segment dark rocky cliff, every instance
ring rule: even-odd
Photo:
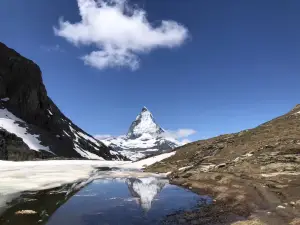
[[[47,95],[47,92],[42,79],[42,74],[39,66],[32,61],[22,56],[2,43],[0,43],[0,99],[7,99],[4,101],[0,101],[0,109],[6,109],[17,117],[23,120],[27,124],[18,124],[26,127],[29,134],[35,135],[39,135],[40,143],[44,146],[48,146],[52,153],[41,150],[37,151],[33,151],[19,138],[2,129],[0,133],[0,159],[21,160],[40,158],[63,157],[70,158],[85,158],[91,153],[108,160],[111,159],[122,159],[123,157],[110,151],[110,149],[101,142],[93,138],[77,126],[64,115]]]

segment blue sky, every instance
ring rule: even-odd
[[[129,1],[129,5],[134,5],[136,15],[125,30],[123,22],[115,21],[114,12],[121,12],[114,6],[108,6],[111,11],[99,10],[99,5],[93,10],[82,10],[91,21],[87,28],[94,30],[89,34],[83,34],[81,30],[72,30],[75,24],[82,21],[76,0],[31,0],[27,1],[15,0],[1,0],[0,5],[0,41],[39,64],[43,72],[43,78],[49,95],[63,112],[78,125],[91,134],[103,134],[120,135],[126,132],[130,124],[144,105],[150,109],[161,126],[166,129],[174,130],[186,128],[198,131],[189,139],[194,140],[226,133],[234,132],[253,127],[286,112],[299,102],[300,96],[299,86],[300,82],[300,1],[256,0],[247,1],[231,0],[163,0],[141,0]],[[101,51],[106,57],[94,58],[93,64],[85,65],[82,57]],[[164,32],[159,31],[162,21],[172,21],[173,27],[166,27]],[[63,28],[59,23],[60,17],[69,22],[69,27]],[[107,46],[114,46],[111,52]],[[103,16],[97,13],[108,13]],[[82,4],[89,0],[81,0]],[[127,11],[124,17],[130,15]],[[140,12],[147,12],[146,16]]]

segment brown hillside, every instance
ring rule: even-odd
[[[261,125],[253,129],[243,131],[238,133],[219,136],[211,139],[194,142],[177,149],[176,154],[172,157],[151,166],[146,170],[154,172],[172,172],[169,176],[172,182],[187,187],[200,194],[210,194],[215,200],[216,207],[222,205],[225,210],[229,210],[228,213],[243,217],[245,219],[251,216],[257,217],[265,224],[288,224],[298,217],[300,217],[300,105],[298,105],[292,110],[286,114]],[[220,217],[217,221],[225,224]],[[193,215],[200,216],[199,212]]]

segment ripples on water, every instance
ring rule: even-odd
[[[203,203],[210,203],[210,199],[206,197],[196,195],[188,190],[169,184],[167,180],[153,177],[145,178],[125,178],[103,179],[95,180],[88,184],[85,182],[81,182],[70,185],[66,185],[56,189],[37,192],[38,193],[25,193],[19,198],[10,203],[10,207],[0,215],[0,225],[8,224],[13,225],[31,225],[36,224],[59,225],[141,225],[159,224],[166,216],[181,210],[187,210],[192,209]]]

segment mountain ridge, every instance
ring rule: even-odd
[[[0,142],[4,143],[0,149],[0,159],[13,160],[31,160],[37,158],[51,158],[55,157],[97,159],[123,159],[125,158],[110,149],[101,142],[95,139],[80,128],[64,115],[49,97],[42,79],[42,73],[38,65],[18,53],[4,44],[0,42],[0,125],[7,135],[0,135]],[[9,133],[14,133],[23,140],[23,145],[14,145],[11,141]]]

